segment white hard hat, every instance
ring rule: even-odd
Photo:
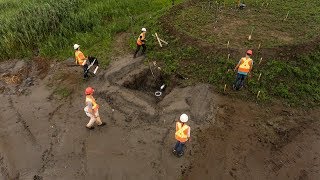
[[[81,46],[77,44],[74,44],[74,48],[75,50],[79,48]]]
[[[147,31],[146,28],[142,28],[141,31],[146,32]]]
[[[184,123],[188,121],[188,115],[184,114],[183,113],[180,117],[180,121]]]

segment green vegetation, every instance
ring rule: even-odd
[[[213,43],[216,45],[226,47],[227,42],[230,41],[230,48],[252,48],[257,47],[260,42],[264,48],[275,47],[286,44],[294,44],[306,42],[318,36],[320,28],[320,1],[316,0],[311,0],[307,1],[303,0],[290,1],[276,0],[246,0],[245,2],[248,7],[243,10],[235,8],[235,0],[222,0],[218,1],[202,0],[182,10],[175,20],[174,24],[176,28],[190,36],[205,42]],[[248,37],[253,29],[252,41],[248,41]],[[289,13],[287,18],[287,13]]]
[[[182,8],[173,19],[172,25],[181,32],[187,35],[187,37],[177,37],[177,33],[167,34],[164,30],[168,28],[163,26],[157,21],[171,6],[171,1],[157,0],[127,0],[123,1],[115,0],[44,0],[40,1],[32,0],[0,0],[0,60],[11,58],[29,57],[39,50],[41,56],[58,58],[63,60],[73,55],[72,45],[76,43],[80,44],[85,54],[97,56],[104,66],[108,64],[113,42],[117,33],[130,32],[130,41],[127,46],[134,47],[136,38],[142,26],[148,27],[148,58],[164,63],[162,70],[168,75],[178,74],[189,78],[185,84],[192,84],[200,82],[213,84],[217,91],[222,92],[225,84],[227,84],[227,93],[231,96],[235,96],[246,99],[256,100],[256,93],[261,91],[259,100],[268,101],[278,99],[283,100],[290,105],[312,106],[320,104],[320,57],[320,47],[314,52],[290,60],[276,59],[264,59],[260,65],[258,59],[264,55],[254,50],[254,70],[251,77],[247,79],[247,87],[238,92],[231,91],[231,86],[235,79],[236,73],[232,71],[241,56],[227,58],[227,54],[219,55],[202,49],[196,44],[185,43],[188,39],[195,39],[208,44],[226,47],[226,43],[230,41],[230,48],[240,49],[256,48],[260,42],[263,48],[289,44],[297,44],[310,41],[318,36],[320,28],[320,1],[314,0],[307,1],[303,0],[290,1],[274,0],[249,0],[245,1],[248,7],[243,11],[236,10],[234,0],[220,0],[216,1],[208,0],[194,1],[186,8]],[[158,31],[162,38],[169,42],[169,46],[160,48],[150,35]],[[64,97],[69,96],[69,89],[63,88],[57,89],[57,93]],[[248,36],[253,28],[252,40],[248,42]],[[258,79],[260,72],[262,76],[259,82]],[[184,0],[174,1],[178,4]],[[284,20],[288,12],[288,18]]]
[[[291,106],[320,106],[320,45],[316,50],[292,59],[283,59],[277,58],[269,59],[265,59],[259,64],[260,57],[264,55],[255,49],[253,58],[255,62],[252,76],[247,78],[245,88],[236,92],[232,90],[232,85],[236,77],[236,73],[232,70],[238,62],[241,56],[227,58],[227,54],[216,54],[197,45],[184,42],[194,39],[210,42],[216,42],[216,40],[223,37],[223,44],[226,48],[226,42],[230,40],[232,48],[237,48],[233,45],[238,44],[243,50],[243,56],[246,49],[259,44],[260,42],[264,45],[269,43],[270,47],[287,43],[266,32],[270,29],[270,33],[274,29],[283,34],[289,34],[292,38],[291,44],[297,44],[303,42],[307,42],[317,37],[320,24],[319,8],[316,4],[320,5],[318,1],[304,2],[306,1],[285,2],[278,0],[266,1],[262,8],[262,1],[245,1],[249,8],[242,11],[237,11],[230,8],[235,6],[229,0],[223,8],[223,1],[218,1],[221,9],[217,15],[211,13],[215,8],[210,9],[209,2],[214,5],[214,1],[193,2],[191,6],[183,8],[181,12],[176,12],[176,18],[171,22],[177,30],[187,36],[176,35],[178,34],[168,35],[163,39],[170,40],[170,47],[166,47],[162,49],[158,48],[150,54],[152,59],[162,61],[165,67],[163,69],[166,74],[181,74],[190,79],[184,82],[187,84],[194,84],[200,82],[212,84],[218,92],[224,93],[224,85],[227,85],[227,94],[230,96],[235,96],[243,99],[257,101],[256,95],[260,90],[259,102],[269,102],[275,100],[280,100]],[[219,36],[214,28],[208,27],[208,23],[214,21],[216,16],[220,16],[230,28],[226,28],[218,32],[224,35]],[[250,23],[255,26],[249,26],[248,33],[243,32],[235,26],[240,17],[244,19],[240,23],[250,19]],[[255,27],[252,41],[247,40],[251,27]],[[290,11],[288,19],[284,21],[287,11]],[[225,24],[220,22],[216,26],[220,28]],[[268,8],[263,8],[268,1],[269,3]],[[269,23],[265,23],[266,18],[269,18]],[[262,40],[267,40],[268,43],[262,43]],[[212,43],[214,47],[220,43]],[[261,72],[261,80],[257,80]],[[243,37],[239,37],[238,34],[243,34]],[[260,12],[260,14],[251,12]]]
[[[43,1],[29,0],[22,1],[14,0],[0,0],[0,59],[16,58],[30,56],[39,49],[41,56],[54,57],[64,59],[73,55],[73,51],[72,47],[75,42],[81,45],[85,53],[94,55],[100,59],[102,63],[107,64],[114,37],[117,33],[127,31],[129,28],[135,35],[139,33],[141,27],[147,25],[151,21],[155,21],[155,17],[159,12],[163,12],[167,8],[171,7],[171,1],[155,0],[127,0],[123,1],[115,0],[51,0],[41,0]]]
[[[72,91],[72,90],[66,87],[58,87],[54,90],[54,94],[58,95],[61,99],[64,98],[69,97],[71,95]]]
[[[260,91],[259,101],[269,102],[271,100],[279,99],[285,102],[289,105],[298,106],[316,106],[320,104],[320,49],[310,55],[300,56],[295,61],[271,60],[264,60],[259,66],[257,56],[252,56],[255,62],[252,76],[247,78],[246,82],[247,86],[243,89],[234,93],[231,88],[237,74],[232,70],[240,59],[227,59],[227,55],[218,57],[216,54],[206,53],[196,48],[192,48],[189,46],[185,46],[181,43],[175,43],[168,47],[159,51],[152,53],[152,59],[164,62],[164,72],[170,75],[179,74],[190,79],[184,83],[191,84],[200,82],[212,84],[218,92],[224,93],[224,85],[227,84],[227,93],[231,96],[239,97],[243,99],[256,100],[256,94]],[[259,81],[257,80],[261,72],[261,77]]]

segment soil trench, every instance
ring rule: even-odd
[[[179,87],[174,81],[166,84],[160,70],[152,63],[144,63],[142,56],[134,59],[129,55],[115,59],[106,70],[100,70],[96,76],[85,82],[81,81],[81,68],[66,66],[69,62],[45,64],[47,71],[31,68],[26,74],[18,70],[27,67],[25,63],[18,61],[2,62],[0,68],[1,106],[0,119],[0,179],[126,179],[130,180],[143,179],[257,179],[316,179],[319,175],[319,125],[318,121],[319,109],[309,110],[289,109],[279,105],[267,107],[230,98],[214,93],[212,85],[200,84],[195,86]],[[174,136],[175,122],[182,113],[187,113],[190,118],[192,140],[187,143],[185,156],[178,158],[171,153],[175,141]],[[88,131],[85,127],[89,119],[83,111],[85,98],[83,92],[87,85],[95,88],[95,97],[100,107],[100,116],[108,125]],[[155,97],[154,93],[164,84],[161,97]],[[8,77],[12,77],[19,74],[20,81],[9,81]],[[32,61],[37,64],[42,61]],[[42,76],[37,76],[40,71]]]

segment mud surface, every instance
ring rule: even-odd
[[[190,168],[183,179],[199,179],[196,177],[202,177],[202,179],[227,179],[252,180],[256,179],[267,180],[317,180],[320,176],[320,161],[319,157],[320,143],[319,129],[320,125],[319,118],[319,110],[304,110],[290,109],[277,105],[267,107],[261,106],[251,103],[245,103],[239,100],[226,99],[225,97],[218,97],[216,100],[218,112],[217,112],[214,125],[204,131],[198,133],[197,136],[201,149],[199,153],[192,157]]]
[[[28,62],[18,61],[2,62],[0,68],[1,105],[0,120],[0,179],[126,179],[131,180],[142,179],[252,179],[317,179],[319,175],[319,153],[320,148],[319,133],[319,110],[307,110],[288,109],[281,106],[264,107],[259,105],[231,99],[214,93],[212,86],[206,84],[184,87],[180,87],[175,83],[168,84],[161,98],[155,98],[154,93],[163,82],[160,77],[161,73],[153,63],[145,63],[142,57],[133,59],[129,55],[113,61],[107,70],[100,70],[96,76],[87,81],[81,79],[82,68],[69,66],[67,62],[58,63],[35,60]],[[189,114],[192,133],[192,139],[187,145],[185,156],[181,158],[174,157],[171,152],[174,142],[175,122],[182,112]],[[95,96],[100,106],[100,117],[108,124],[103,127],[96,127],[92,132],[84,128],[89,119],[83,111],[85,98],[83,91],[88,84],[96,89]]]

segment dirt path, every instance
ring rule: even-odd
[[[133,59],[129,56],[124,56],[112,62],[107,70],[101,71],[91,81],[81,82],[81,68],[65,66],[67,62],[47,64],[49,71],[40,71],[43,76],[39,78],[39,69],[29,67],[40,66],[36,64],[28,65],[19,61],[3,62],[0,71],[1,104],[0,121],[0,179],[134,179],[221,179],[291,179],[298,178],[313,179],[318,176],[319,151],[319,125],[316,121],[320,111],[304,112],[300,110],[285,109],[281,107],[271,107],[264,110],[260,106],[250,103],[242,107],[243,102],[215,94],[211,86],[204,84],[186,87],[176,87],[173,82],[165,89],[163,97],[157,98],[153,95],[163,82],[154,79],[150,72],[150,67],[157,78],[160,74],[156,66],[145,64],[142,58]],[[188,143],[185,156],[179,159],[173,156],[171,150],[174,144],[174,122],[182,112],[189,113],[193,139]],[[97,101],[100,105],[100,116],[107,122],[107,126],[90,131],[84,128],[88,120],[83,111],[84,101],[83,89],[89,85],[95,88]],[[72,95],[62,97],[57,94],[56,87],[64,87],[65,85]],[[5,81],[17,74],[22,78],[19,82]],[[22,71],[26,66],[29,71]],[[289,174],[291,169],[296,170]]]

